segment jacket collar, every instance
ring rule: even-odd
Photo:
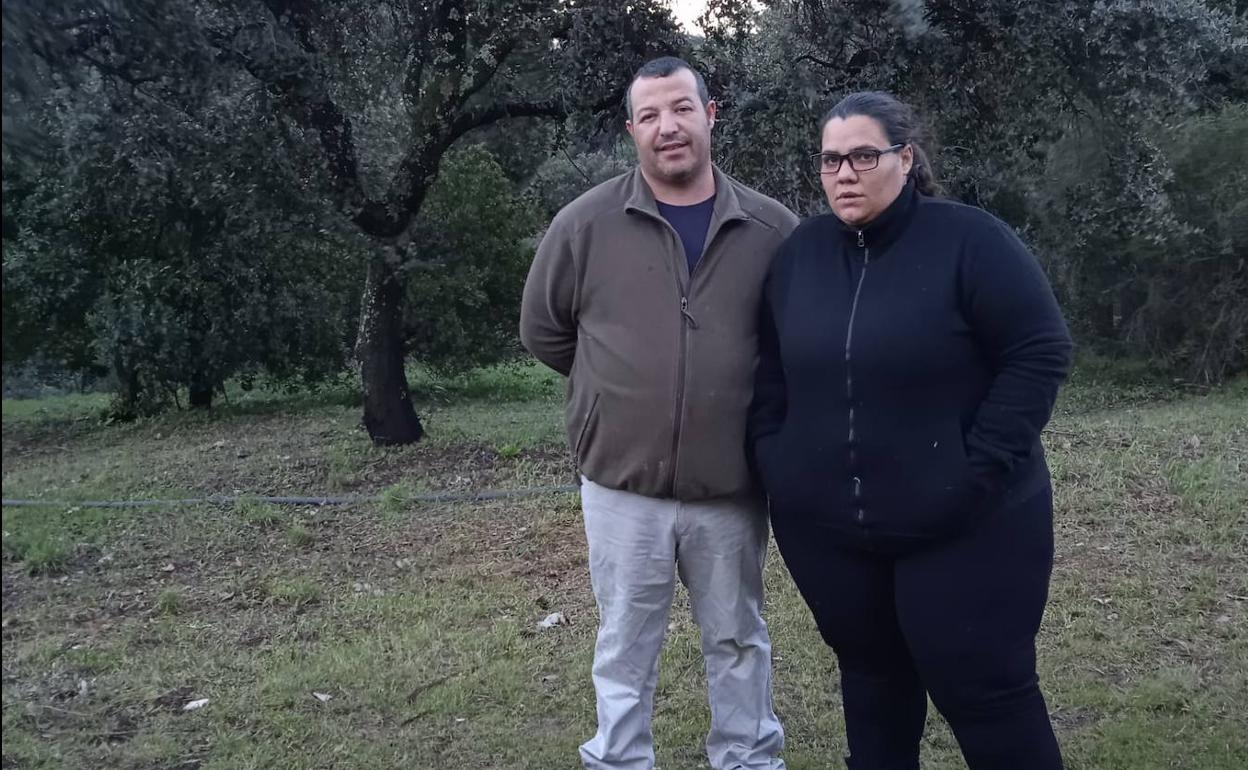
[[[836,219],[839,229],[845,237],[857,243],[861,232],[863,243],[872,250],[873,256],[893,243],[904,230],[913,215],[921,196],[912,180],[907,180],[898,196],[880,215],[865,226],[853,226]]]
[[[748,220],[750,217],[742,207],[736,191],[736,181],[712,164],[715,189],[715,202],[708,232],[708,244],[715,232],[725,223],[735,220]],[[631,192],[624,209],[629,212],[639,212],[663,220],[653,193],[639,167],[634,170],[631,183]]]

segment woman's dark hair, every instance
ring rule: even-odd
[[[889,142],[893,144],[905,143],[911,145],[914,155],[914,159],[909,175],[920,192],[929,195],[940,195],[943,191],[935,176],[931,163],[923,146],[926,136],[913,110],[907,105],[888,93],[876,91],[850,93],[824,115],[819,125],[820,135],[828,122],[835,118],[843,119],[860,115],[874,119],[881,125]]]

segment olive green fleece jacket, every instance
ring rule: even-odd
[[[690,276],[680,237],[659,213],[653,194],[638,169],[612,179],[583,194],[556,215],[538,248],[524,290],[519,334],[525,347],[539,360],[569,378],[566,417],[567,438],[581,473],[600,485],[656,498],[698,500],[751,493],[754,488],[745,453],[745,429],[757,352],[757,321],[763,281],[774,252],[798,222],[786,207],[714,169],[716,197],[703,255]]]

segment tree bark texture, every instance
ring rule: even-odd
[[[369,262],[361,306],[360,326],[356,346],[356,355],[359,363],[363,390],[364,412],[363,421],[372,441],[378,445],[401,445],[419,441],[423,434],[423,428],[412,404],[404,367],[403,336],[401,332],[403,287],[396,265],[380,253]]]

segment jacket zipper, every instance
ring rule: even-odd
[[[689,275],[689,284],[687,288],[681,283],[678,269],[674,272],[679,297],[682,326],[678,346],[677,381],[673,427],[671,463],[668,486],[674,498],[677,493],[676,486],[679,457],[680,440],[682,435],[687,361],[687,352],[690,332],[700,327],[688,308],[694,275],[699,267],[706,262],[712,246],[714,238],[722,228],[724,223],[720,222],[720,228],[712,232],[709,228],[701,257]],[[679,236],[669,222],[662,218],[657,217],[676,239],[677,243],[681,245],[681,254],[685,257]]]
[[[598,406],[601,393],[595,393],[588,411],[584,420],[574,448],[574,458],[576,462],[576,468],[579,473],[581,469],[583,443],[590,423]]]
[[[855,474],[852,478],[856,521],[861,525],[865,523],[865,511],[861,504],[861,478],[856,474],[855,427],[855,413],[853,383],[851,361],[851,351],[853,330],[861,292],[869,265],[869,250],[865,244],[865,235],[860,229],[857,234],[857,246],[863,249],[863,265],[852,300],[845,343],[846,394],[849,403],[848,424],[848,438],[851,472]]]
[[[679,461],[679,451],[682,432],[688,347],[691,330],[698,328],[698,324],[688,308],[689,303],[688,296],[692,291],[693,275],[702,261],[701,258],[690,274],[689,289],[680,286],[680,312],[682,321],[678,351],[678,366],[671,462],[669,482],[672,496],[676,497],[676,478]],[[704,248],[702,259],[705,259],[710,244],[708,242]]]

